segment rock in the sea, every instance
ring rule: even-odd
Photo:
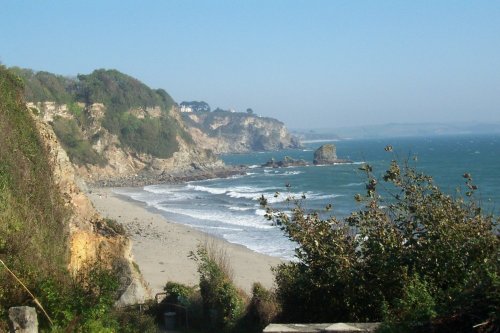
[[[18,307],[12,307],[9,309],[10,329],[11,332],[20,333],[38,333],[38,325],[37,314],[35,308],[26,306],[20,306]]]
[[[302,159],[296,160],[295,160],[288,156],[285,156],[284,160],[282,161],[275,161],[274,158],[273,158],[264,164],[260,165],[263,167],[281,168],[282,167],[303,166],[307,166],[308,164],[309,163]]]
[[[336,163],[340,160],[337,159],[336,151],[336,147],[332,144],[324,144],[314,152],[314,158],[313,162],[315,165],[322,164],[331,164]]]

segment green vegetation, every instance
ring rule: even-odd
[[[65,270],[66,256],[67,220],[68,214],[55,187],[46,152],[30,114],[24,105],[22,94],[22,81],[3,67],[0,67],[0,257],[30,288],[36,286],[54,274],[61,274]],[[0,318],[5,319],[6,311],[10,306],[22,304],[28,299],[25,292],[4,269],[0,267]]]
[[[63,147],[67,153],[71,161],[79,165],[91,164],[104,166],[107,160],[93,149],[90,142],[85,138],[82,131],[75,120],[60,117],[56,117],[52,123],[52,126]]]
[[[180,103],[180,106],[190,107],[191,108],[193,112],[210,112],[211,110],[209,104],[203,101],[184,101]]]
[[[118,132],[121,142],[139,152],[146,153],[163,158],[171,157],[173,153],[179,150],[179,146],[176,137],[179,129],[177,123],[171,121],[172,119],[165,117],[157,119],[147,118],[141,119],[129,114],[125,113],[115,117],[111,116],[109,122],[116,125],[120,129],[112,128],[112,130],[118,130]],[[183,132],[187,135],[182,137],[188,138],[187,133]]]
[[[70,103],[73,99],[72,91],[76,90],[75,81],[69,78],[42,71],[36,72],[30,69],[23,69],[18,67],[14,67],[10,69],[12,71],[22,79],[24,83],[24,92],[25,100],[33,102],[37,102],[52,101],[61,104]]]
[[[40,312],[38,316],[42,332],[128,332],[147,331],[152,332],[149,318],[141,320],[126,321],[134,315],[112,309],[119,290],[118,276],[122,274],[120,267],[101,267],[98,263],[85,265],[76,276],[70,275],[67,269],[68,259],[68,221],[72,213],[67,209],[55,184],[46,149],[40,138],[33,119],[23,100],[23,83],[18,77],[0,65],[0,259],[40,302],[50,317],[53,324]],[[10,306],[29,305],[41,309],[30,295],[2,264],[0,268],[0,332],[7,332],[7,311]]]
[[[243,316],[244,308],[244,304],[242,296],[232,281],[231,272],[227,257],[225,252],[213,246],[200,246],[194,258],[199,262],[198,269],[200,276],[200,293],[202,298],[204,314],[212,328],[219,331],[231,331],[236,325],[239,319]]]
[[[473,198],[476,188],[469,174],[465,174],[466,193],[453,197],[441,192],[430,177],[417,171],[406,163],[403,167],[393,160],[383,179],[389,192],[389,199],[385,200],[378,191],[379,181],[373,175],[371,166],[365,165],[361,168],[367,175],[366,196],[357,195],[355,199],[365,203],[365,208],[342,220],[335,217],[322,218],[320,213],[307,211],[300,200],[289,198],[297,204],[290,215],[268,208],[268,217],[279,224],[288,237],[299,244],[295,254],[300,261],[282,264],[275,269],[277,287],[276,296],[282,307],[281,320],[288,322],[318,322],[385,321],[383,329],[389,332],[415,331],[462,332],[472,331],[472,326],[480,324],[480,331],[491,331],[499,327],[500,300],[498,219],[490,215],[485,215]]]
[[[191,287],[171,282],[167,283],[165,289],[167,296],[156,309],[159,321],[163,312],[172,311],[176,312],[177,326],[183,332],[213,332],[254,333],[261,332],[263,328],[273,320],[277,314],[279,308],[274,295],[258,283],[254,284],[252,298],[248,301],[248,296],[242,291],[236,288],[231,277],[231,268],[225,251],[213,243],[200,246],[195,254],[191,257],[198,262],[198,270],[200,274],[200,282],[198,286]]]
[[[280,308],[274,293],[266,289],[259,283],[254,283],[252,290],[252,297],[248,305],[244,322],[244,327],[253,327],[255,332],[260,332],[277,317],[280,311]]]
[[[76,119],[76,124],[71,124],[69,120],[54,121],[56,133],[67,149],[73,162],[80,164],[102,164],[106,162],[94,151],[88,142],[93,139],[83,136],[88,120],[84,109],[78,103],[89,105],[93,103],[104,103],[106,110],[102,126],[117,136],[122,144],[137,152],[150,154],[160,158],[169,158],[179,149],[178,136],[191,145],[192,139],[177,120],[169,114],[175,103],[165,90],[160,89],[154,90],[137,80],[116,70],[97,70],[88,75],[78,75],[76,79],[71,79],[45,72],[35,72],[26,69],[14,68],[13,70],[20,76],[25,84],[25,97],[27,101],[38,102],[53,101],[59,104],[67,104],[69,112]],[[153,116],[145,112],[145,116],[140,118],[130,113],[131,110],[144,110],[155,107],[160,107],[160,113]]]
[[[69,280],[57,280],[50,276],[39,284],[39,292],[42,304],[49,309],[52,320],[56,323],[56,327],[66,328],[72,325],[81,326],[84,331],[93,331],[89,328],[98,325],[103,328],[112,328],[113,322],[106,323],[100,321],[110,314],[113,305],[116,298],[119,285],[116,276],[116,272],[100,267],[97,263],[83,268],[77,275]]]
[[[163,90],[152,90],[144,84],[137,80],[116,70],[109,70],[99,69],[88,75],[78,75],[79,84],[78,85],[77,99],[89,104],[94,103],[102,103],[114,109],[119,113],[123,112],[131,108],[140,107],[151,107],[158,106],[167,111],[171,109],[174,104],[173,99]]]
[[[108,107],[102,125],[111,132],[118,135],[122,143],[139,152],[151,154],[158,157],[165,158],[171,157],[179,148],[177,140],[177,134],[190,143],[193,142],[188,134],[182,129],[180,125],[168,112],[174,104],[172,98],[163,90],[152,90],[138,80],[114,70],[97,70],[89,75],[78,75],[79,87],[77,99],[88,104],[95,103],[102,103]],[[162,110],[161,116],[157,118],[147,116],[142,120],[128,113],[133,108],[144,108],[159,106]]]

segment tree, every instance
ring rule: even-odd
[[[442,192],[434,183],[431,177],[421,173],[407,163],[402,166],[393,160],[383,179],[390,195],[387,200],[378,192],[379,181],[373,175],[371,166],[365,165],[360,168],[367,174],[366,195],[357,195],[355,199],[366,204],[364,208],[342,220],[332,216],[324,219],[324,213],[306,211],[300,200],[289,198],[297,204],[290,215],[267,207],[268,217],[276,222],[290,239],[298,243],[296,254],[298,261],[282,264],[276,268],[277,296],[283,307],[282,319],[286,321],[376,321],[391,319],[392,325],[404,325],[406,330],[428,329],[427,325],[439,327],[439,331],[471,331],[473,325],[483,323],[485,327],[498,327],[500,304],[498,255],[499,251],[498,219],[490,215],[485,215],[474,199],[475,186],[470,175],[465,173],[466,194],[453,197]]]
[[[254,112],[252,108],[247,108],[246,110],[247,114],[252,115],[254,114]]]

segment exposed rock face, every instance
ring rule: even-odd
[[[26,306],[21,306],[17,307],[13,307],[9,309],[10,332],[15,333],[38,333],[38,325],[37,314],[35,308]]]
[[[99,215],[88,198],[82,190],[85,185],[75,174],[75,170],[66,153],[60,144],[51,126],[35,117],[37,127],[48,153],[50,164],[53,168],[54,180],[65,201],[65,204],[73,213],[69,222],[70,232],[69,268],[70,272],[78,272],[85,264],[97,261],[106,266],[120,269],[123,279],[121,289],[123,293],[131,288],[143,290],[145,292],[135,294],[135,298],[131,297],[129,292],[125,300],[131,303],[143,302],[148,295],[147,288],[140,275],[136,272],[132,261],[130,240],[124,236],[118,234],[104,222],[103,217]]]
[[[193,139],[198,147],[213,150],[216,154],[225,153],[237,153],[255,151],[269,151],[290,148],[297,148],[301,146],[297,138],[292,137],[282,122],[275,119],[257,116],[245,113],[235,113],[224,111],[216,111],[212,112],[205,112],[187,113],[183,114],[183,119]]]
[[[224,163],[220,160],[203,144],[198,146],[187,142],[180,136],[175,137],[180,148],[169,158],[157,158],[149,154],[138,153],[120,143],[119,138],[101,125],[106,111],[106,106],[101,103],[95,103],[88,105],[80,104],[87,120],[81,128],[87,140],[92,144],[92,148],[106,159],[107,163],[103,165],[94,165],[90,164],[75,166],[79,175],[89,182],[97,182],[111,179],[133,177],[142,172],[147,172],[151,174],[161,174],[166,171],[171,173],[188,172],[194,170],[210,170],[224,167]],[[45,102],[41,103],[28,103],[28,107],[37,109],[42,120],[47,123],[52,122],[56,116],[68,119],[75,119],[74,115],[70,113],[68,105],[59,105],[53,102]],[[160,117],[162,112],[159,106],[154,107],[131,109],[129,114],[139,119],[144,119],[145,117],[156,118]],[[174,109],[170,111],[170,115],[179,122],[180,126],[184,126],[178,110]]]
[[[315,165],[322,164],[331,164],[336,163],[340,160],[337,159],[336,151],[336,147],[332,144],[325,144],[320,147],[314,152],[314,158],[313,162]]]

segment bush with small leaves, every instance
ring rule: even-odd
[[[401,165],[394,160],[383,177],[389,195],[385,199],[378,190],[381,181],[374,177],[372,167],[364,164],[360,169],[367,174],[366,195],[356,195],[355,199],[365,204],[364,209],[351,213],[345,220],[334,217],[323,218],[324,214],[306,211],[299,200],[290,215],[267,207],[268,217],[276,222],[290,239],[298,243],[296,253],[297,261],[282,264],[276,268],[277,297],[283,307],[282,318],[286,321],[328,321],[381,321],[388,312],[397,320],[416,330],[429,324],[443,332],[447,326],[462,331],[470,331],[473,325],[484,323],[484,327],[499,327],[498,315],[500,311],[499,284],[499,254],[498,218],[483,213],[473,196],[477,189],[470,174],[465,174],[465,195],[452,196],[442,192],[429,176],[419,172],[407,162]],[[263,197],[260,202],[267,204]]]

